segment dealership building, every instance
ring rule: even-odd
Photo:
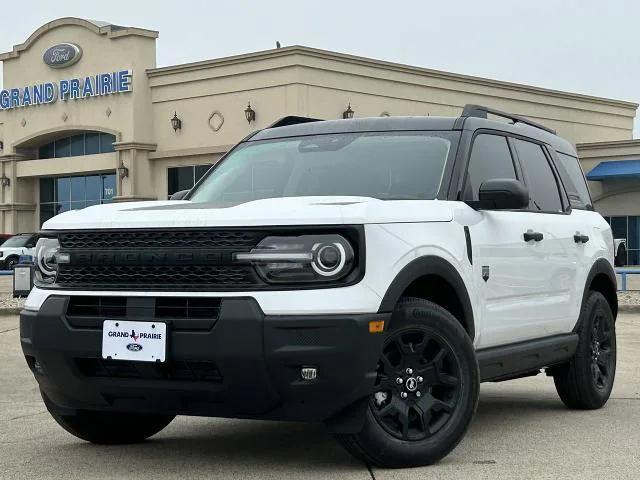
[[[265,127],[286,114],[328,119],[342,118],[347,111],[356,117],[413,115],[458,116],[466,103],[480,104],[526,116],[552,128],[576,145],[591,187],[595,208],[611,221],[617,237],[627,237],[631,263],[640,263],[634,256],[640,251],[640,140],[632,140],[637,103],[571,93],[416,67],[299,46],[293,46],[160,68],[156,67],[156,31],[73,18],[60,18],[44,25],[0,57],[3,64],[3,84],[0,94],[0,231],[8,233],[34,231],[47,219],[60,212],[106,202],[165,199],[174,192],[191,187],[231,146],[253,131]]]

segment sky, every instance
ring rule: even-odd
[[[17,2],[12,9],[3,9],[4,20],[0,29],[0,52],[10,51],[14,44],[22,43],[35,29],[53,19],[65,16],[73,16],[107,21],[116,24],[158,30],[157,66],[172,65],[274,48],[277,40],[284,46],[297,44],[418,66],[640,103],[640,70],[639,47],[640,3],[636,0],[398,0],[393,2],[350,0],[297,1],[111,0],[104,2],[88,2],[84,0],[29,0],[28,15],[22,14]],[[635,136],[640,138],[640,122],[636,121]]]

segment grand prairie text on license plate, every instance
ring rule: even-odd
[[[103,359],[129,360],[151,362],[164,362],[166,355],[166,324],[159,322],[150,322],[105,320],[103,324],[102,355]]]

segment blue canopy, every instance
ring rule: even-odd
[[[640,160],[625,160],[621,161],[609,161],[600,163],[586,174],[586,178],[591,181],[615,180],[633,178],[640,178]]]

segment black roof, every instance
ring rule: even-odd
[[[513,124],[476,116],[448,117],[433,117],[429,116],[409,117],[399,117],[378,117],[331,120],[306,119],[302,117],[288,117],[250,136],[246,141],[254,141],[301,136],[337,133],[381,132],[386,131],[435,131],[488,129],[506,132],[531,138],[549,144],[557,151],[576,156],[575,148],[570,142],[554,134],[552,130],[517,116],[512,116],[511,120],[517,119]],[[301,123],[292,123],[291,119],[299,119]],[[479,109],[484,107],[472,106]]]

